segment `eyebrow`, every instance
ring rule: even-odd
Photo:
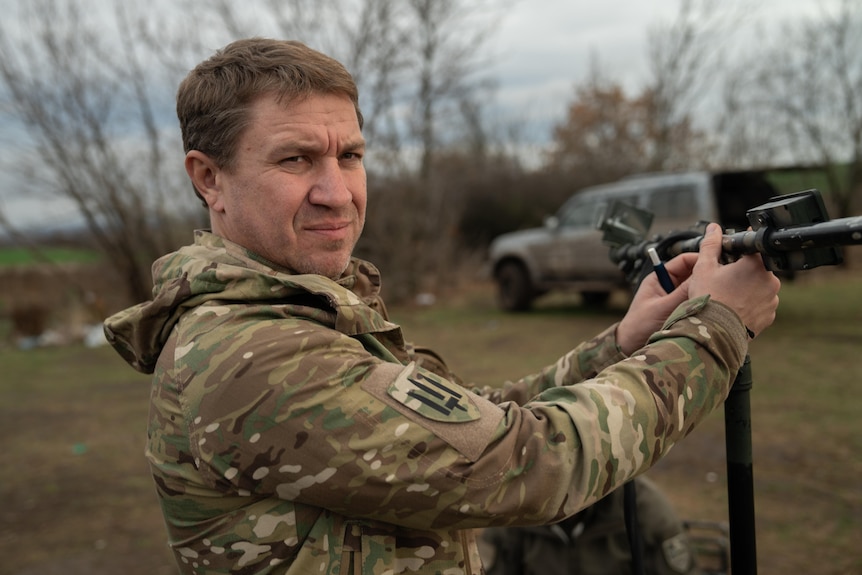
[[[351,141],[346,141],[342,147],[342,152],[354,152],[360,149],[365,149],[366,145],[366,140],[363,138],[359,138]]]
[[[270,152],[275,155],[297,154],[298,155],[319,153],[321,149],[318,142],[311,139],[307,140],[298,139],[276,145]],[[355,152],[358,150],[364,150],[367,144],[365,138],[359,138],[354,140],[349,140],[340,146],[340,153]]]

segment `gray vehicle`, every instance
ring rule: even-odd
[[[492,241],[489,254],[492,275],[497,286],[499,306],[507,311],[527,310],[536,298],[552,290],[579,291],[586,305],[604,305],[614,290],[630,288],[620,270],[609,260],[609,248],[602,243],[602,234],[597,228],[610,201],[619,200],[651,212],[654,216],[651,233],[658,234],[687,229],[701,221],[717,221],[726,229],[747,230],[746,210],[766,202],[779,193],[766,179],[763,171],[740,172],[698,172],[650,174],[629,177],[616,182],[587,188],[579,191],[563,204],[555,215],[546,218],[544,227],[517,231],[501,235]]]

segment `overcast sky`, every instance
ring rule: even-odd
[[[679,0],[538,0],[534,1],[520,0],[505,18],[491,43],[498,59],[495,65],[500,86],[498,97],[507,109],[530,109],[534,115],[531,119],[545,126],[564,117],[566,105],[572,99],[575,83],[584,80],[589,72],[591,58],[597,58],[603,73],[632,91],[642,88],[648,77],[648,67],[646,58],[647,34],[650,27],[673,22],[679,10]],[[750,15],[737,41],[748,44],[757,30],[775,31],[785,22],[821,14],[824,8],[833,13],[839,0],[723,0],[727,4],[750,7]]]
[[[649,75],[645,55],[649,27],[672,22],[678,11],[679,0],[513,0],[499,0],[512,5],[489,42],[493,61],[492,75],[498,86],[496,98],[504,113],[520,116],[508,120],[529,125],[527,137],[541,139],[549,137],[551,125],[564,118],[566,106],[572,98],[575,84],[587,77],[592,57],[597,59],[606,77],[620,82],[631,91],[641,88]],[[823,8],[834,8],[840,0],[747,0],[754,9],[750,18],[773,30],[783,22],[819,14]],[[19,222],[26,223],[61,217],[69,208],[57,202],[47,206],[30,198],[12,197],[4,187],[2,208]],[[13,0],[0,0],[0,9],[8,18]],[[4,178],[0,173],[0,187]]]

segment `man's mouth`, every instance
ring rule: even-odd
[[[352,222],[345,220],[339,220],[341,221],[326,222],[322,222],[304,226],[305,231],[333,239],[341,239],[351,230]]]

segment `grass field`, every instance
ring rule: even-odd
[[[97,252],[81,249],[51,247],[40,250],[37,255],[31,250],[24,248],[0,248],[0,266],[21,265],[29,265],[49,262],[54,263],[72,264],[77,263],[91,263],[99,261],[100,257]]]
[[[0,431],[5,439],[0,497],[0,575],[174,574],[155,497],[142,454],[147,413],[148,378],[132,371],[108,348],[71,347],[28,351],[0,349]],[[758,562],[761,575],[809,574],[846,575],[862,573],[862,361],[862,277],[816,271],[782,290],[782,303],[775,326],[751,343],[754,388],[751,392]],[[583,310],[575,297],[549,298],[530,314],[508,315],[495,310],[490,286],[480,285],[433,307],[389,310],[411,340],[435,347],[466,381],[490,384],[524,375],[557,358],[575,344],[619,318],[624,309],[621,301],[602,313]],[[722,414],[717,412],[648,474],[664,488],[685,518],[726,521],[727,501],[724,474],[724,428]]]

